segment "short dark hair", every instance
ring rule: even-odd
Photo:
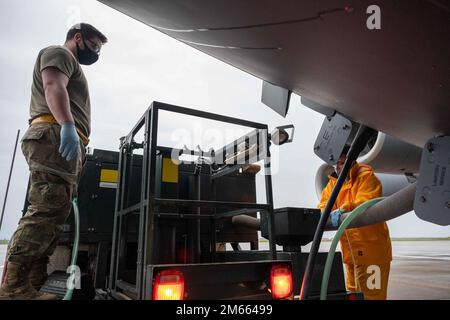
[[[81,33],[84,38],[87,39],[91,39],[95,37],[98,37],[103,44],[107,42],[108,40],[106,36],[93,26],[89,24],[85,23],[78,23],[69,29],[66,36],[66,42],[70,40],[74,37],[76,33]]]

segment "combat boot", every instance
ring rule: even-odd
[[[57,296],[52,294],[45,293],[41,293],[35,290],[31,284],[29,280],[30,266],[26,264],[22,264],[13,262],[8,262],[6,266],[6,274],[3,282],[0,288],[0,300],[57,300]]]
[[[31,263],[29,276],[29,280],[31,284],[35,289],[35,290],[39,291],[46,281],[48,276],[47,269],[47,260],[49,259],[41,259]]]

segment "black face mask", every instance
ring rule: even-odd
[[[94,51],[93,51],[87,47],[86,43],[83,38],[83,42],[85,49],[81,49],[78,44],[79,43],[76,44],[77,48],[77,54],[79,63],[85,65],[90,65],[94,63],[98,60],[99,56],[99,54]]]

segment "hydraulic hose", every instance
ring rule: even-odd
[[[361,124],[349,150],[345,163],[333,189],[322,214],[315,232],[309,255],[307,261],[303,278],[300,295],[300,299],[303,300],[308,298],[311,287],[312,278],[316,259],[321,241],[329,216],[337,198],[342,187],[354,161],[355,161],[369,140],[376,132],[376,131]]]
[[[390,196],[385,198],[386,199],[367,209],[365,213],[352,221],[348,227],[348,229],[358,227],[376,224],[394,219],[413,210],[414,200],[416,189],[416,182]],[[342,217],[345,218],[345,212]]]
[[[330,275],[336,249],[338,243],[340,238],[344,232],[351,222],[363,213],[370,207],[374,205],[384,199],[383,197],[378,198],[367,201],[360,205],[348,214],[346,218],[344,219],[337,232],[333,239],[326,261],[322,278],[320,296],[320,300],[326,300],[327,297],[328,285]]]
[[[261,230],[261,223],[260,219],[246,215],[242,214],[243,215],[239,215],[232,217],[232,223],[235,225],[247,228],[254,230]]]
[[[77,257],[78,253],[79,239],[80,228],[79,217],[79,212],[77,203],[79,199],[74,198],[72,202],[74,214],[75,226],[75,230],[73,246],[72,251],[71,263],[69,267],[70,271],[69,281],[66,282],[71,284],[71,286],[67,288],[67,290],[63,300],[71,300],[72,298],[74,287],[76,281],[75,277],[77,276],[76,271]]]
[[[366,226],[386,222],[410,212],[413,210],[414,199],[416,190],[416,181],[414,183],[395,193],[387,197],[382,201],[367,209],[364,214],[353,220],[347,228],[347,229],[363,227]],[[329,220],[326,227],[327,231],[337,230],[339,228],[333,226]],[[343,221],[350,213],[343,213],[339,220]]]

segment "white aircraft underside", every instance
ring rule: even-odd
[[[107,5],[203,52],[271,83],[288,89],[303,97],[335,110],[356,121],[420,147],[432,136],[450,134],[450,0],[416,0],[354,1],[322,0],[318,1],[276,0],[99,0]],[[381,10],[381,30],[368,30],[366,23],[370,15],[365,11],[372,4],[378,5]]]

